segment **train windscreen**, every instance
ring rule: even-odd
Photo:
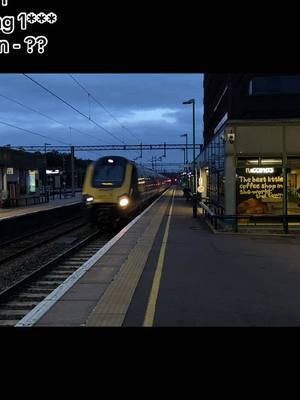
[[[113,157],[111,158],[103,158],[97,161],[95,166],[92,183],[93,187],[102,188],[118,187],[122,185],[124,178],[125,173],[126,161],[121,158]]]

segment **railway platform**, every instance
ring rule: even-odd
[[[41,303],[21,320],[16,327],[147,327],[186,326],[190,327],[209,326],[300,326],[300,270],[298,261],[299,237],[273,237],[253,235],[214,234],[201,217],[193,219],[191,204],[182,197],[182,190],[171,188],[100,250]]]
[[[71,197],[59,199],[49,199],[49,202],[34,205],[30,205],[25,207],[10,208],[4,209],[6,208],[0,208],[0,221],[6,219],[24,215],[32,214],[37,212],[50,210],[56,208],[63,207],[67,205],[75,204],[81,202],[81,193],[75,193],[75,197]]]

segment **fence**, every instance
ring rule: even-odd
[[[202,208],[202,214],[206,220],[208,220],[215,230],[224,231],[230,231],[239,232],[247,230],[253,230],[281,232],[287,234],[291,231],[300,231],[300,215],[282,214],[284,215],[250,215],[246,214],[240,215],[226,215],[214,212],[211,208],[209,202],[202,199],[197,202],[198,207]]]
[[[65,190],[57,189],[55,190],[46,191],[46,193],[42,193],[38,196],[32,196],[16,198],[9,198],[2,202],[1,206],[4,208],[13,208],[23,206],[27,207],[27,206],[40,204],[47,203],[51,200],[67,198],[72,197],[72,190]],[[81,193],[82,189],[78,189],[74,192]]]
[[[45,194],[37,196],[31,196],[19,198],[10,198],[6,200],[3,203],[3,207],[8,208],[12,208],[21,206],[25,206],[26,207],[30,205],[34,205],[44,203],[48,203],[49,201],[49,195]]]

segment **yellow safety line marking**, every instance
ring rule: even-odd
[[[163,265],[166,251],[166,247],[169,233],[170,222],[173,208],[175,191],[173,188],[173,194],[172,201],[168,218],[161,247],[158,261],[154,277],[150,294],[149,298],[146,312],[143,325],[145,327],[152,327],[154,319],[155,311],[159,290],[162,273]]]

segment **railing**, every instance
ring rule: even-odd
[[[34,205],[44,203],[48,203],[49,201],[49,195],[45,194],[43,195],[35,196],[31,196],[19,198],[13,198],[7,199],[3,202],[6,209],[7,208],[12,208],[21,206],[25,206],[26,207],[30,205]]]
[[[227,230],[237,232],[246,228],[255,227],[259,227],[265,229],[278,231],[278,229],[282,232],[286,234],[290,233],[291,228],[290,224],[295,223],[299,231],[300,229],[300,215],[255,215],[251,214],[251,215],[246,214],[240,215],[223,215],[213,212],[209,206],[200,200],[196,204],[203,210],[202,214],[206,220],[208,220],[215,230]]]
[[[51,200],[59,199],[68,198],[72,197],[72,190],[68,190],[56,189],[57,190],[52,190],[42,193],[38,196],[31,196],[16,198],[10,198],[2,201],[2,207],[9,208],[13,208],[23,206],[27,207],[27,206],[40,204],[47,203]],[[74,193],[81,193],[83,189],[76,189]]]
[[[50,199],[55,200],[55,198],[59,199],[72,197],[72,190],[63,189],[59,188],[60,189],[51,189],[47,191],[48,195],[49,195]],[[80,189],[75,189],[75,193],[81,193],[82,191],[81,187]]]

